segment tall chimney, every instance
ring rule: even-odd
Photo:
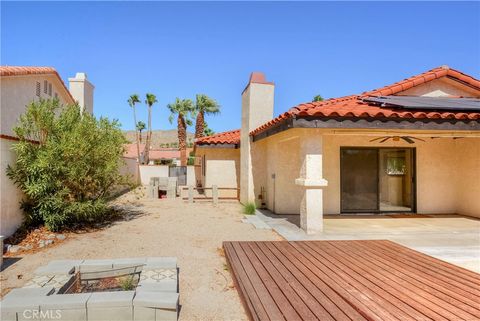
[[[93,100],[94,86],[88,81],[86,73],[78,72],[74,78],[69,78],[69,90],[74,99],[76,100],[81,108],[82,112],[86,111],[87,113],[93,113]]]
[[[273,118],[274,98],[274,83],[266,81],[264,73],[259,72],[253,72],[247,85],[242,94],[242,115],[241,132],[240,151],[241,155],[240,160],[240,201],[244,204],[248,202],[254,202],[255,198],[252,169],[250,132]]]

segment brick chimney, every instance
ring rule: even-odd
[[[78,72],[74,78],[69,78],[69,90],[74,99],[78,102],[82,110],[82,112],[87,111],[85,112],[93,113],[93,102],[94,86],[88,81],[86,73]]]
[[[240,151],[241,155],[240,164],[240,200],[243,204],[255,201],[254,189],[252,172],[251,149],[250,132],[273,118],[274,98],[274,83],[266,81],[264,73],[254,71],[251,75],[248,83],[242,94],[242,111],[241,134]]]

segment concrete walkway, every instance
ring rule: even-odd
[[[390,240],[437,258],[480,273],[480,219],[451,215],[436,215],[427,217],[395,218],[387,216],[327,216],[324,220],[324,231],[318,234],[308,235],[299,228],[299,215],[275,215],[268,211],[258,211],[256,216],[264,222],[287,240],[370,240],[381,239]]]

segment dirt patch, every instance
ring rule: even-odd
[[[99,230],[81,234],[70,233],[63,243],[37,253],[17,255],[15,264],[6,262],[15,258],[5,258],[7,267],[0,275],[2,279],[2,294],[8,292],[10,288],[22,286],[31,279],[36,268],[54,259],[91,259],[157,256],[173,256],[178,257],[181,305],[180,320],[243,320],[247,319],[230,275],[223,252],[222,241],[246,240],[282,240],[280,236],[270,230],[258,230],[249,224],[242,223],[242,206],[237,202],[221,203],[214,207],[211,203],[201,203],[189,204],[181,200],[150,200],[136,192],[130,192],[113,201],[114,205],[132,214]]]

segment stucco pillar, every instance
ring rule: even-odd
[[[323,153],[323,137],[320,135],[306,135],[300,142],[300,154],[303,160],[299,178],[295,180],[296,185],[302,186],[304,189],[300,211],[300,227],[308,234],[322,232],[323,228],[323,192],[322,188],[327,186],[327,182],[323,177],[322,161]]]

